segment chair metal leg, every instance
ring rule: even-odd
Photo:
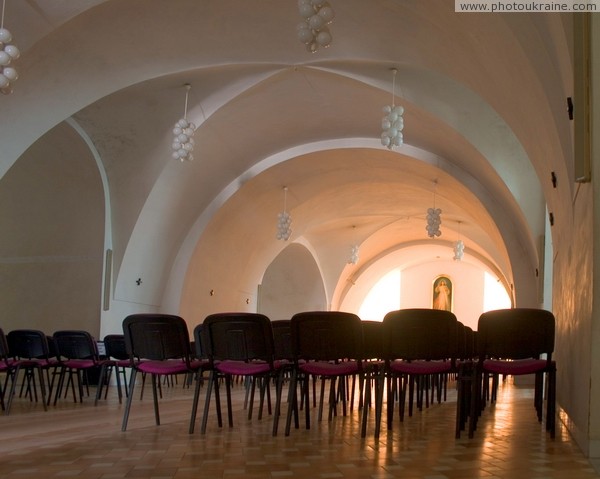
[[[296,427],[298,427],[298,416],[297,387],[297,378],[298,374],[295,368],[291,373],[290,383],[288,391],[288,409],[286,419],[285,436],[289,436],[290,433],[292,416],[295,412],[296,418]]]
[[[192,406],[191,417],[190,415],[189,435],[194,433],[196,417],[197,413],[200,390],[202,382],[202,371],[198,371],[195,376],[196,382],[193,401]]]
[[[156,425],[160,425],[159,409],[158,404],[158,387],[157,383],[159,382],[159,379],[156,374],[151,374],[152,382],[153,402],[155,417],[155,421]]]
[[[129,394],[127,398],[121,430],[125,431],[127,427],[128,419],[134,390],[136,377],[137,373],[137,369],[132,369],[129,385]]]
[[[205,403],[203,412],[203,416],[201,428],[201,434],[205,434],[207,425],[211,394],[212,392],[213,384],[216,380],[216,375],[217,377],[216,371],[212,370],[209,377],[207,388]]]

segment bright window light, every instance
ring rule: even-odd
[[[396,310],[400,309],[400,296],[401,274],[400,268],[391,271],[380,279],[371,289],[367,295],[360,308],[358,314],[362,320],[369,320],[382,321],[384,316],[390,311]]]
[[[511,308],[511,303],[510,298],[502,283],[497,278],[486,272],[484,278],[484,312],[493,310]]]

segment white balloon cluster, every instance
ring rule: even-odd
[[[299,40],[306,45],[308,51],[314,53],[321,47],[325,48],[329,46],[332,40],[331,34],[327,25],[331,24],[335,15],[333,10],[328,2],[323,0],[298,0],[298,6],[300,14],[304,19],[297,27],[297,32]]]
[[[427,224],[426,229],[430,238],[437,237],[441,236],[441,232],[439,228],[441,224],[441,220],[440,216],[441,212],[442,212],[440,208],[428,208],[427,213]]]
[[[181,118],[175,125],[173,129],[173,133],[174,137],[172,145],[173,152],[172,155],[173,159],[178,159],[181,161],[190,161],[194,159],[192,154],[194,145],[193,133],[194,134],[196,127],[194,123],[190,122],[185,118]]]
[[[351,252],[350,257],[347,264],[351,264],[355,265],[358,263],[359,259],[359,246],[357,245],[352,245],[351,248]]]
[[[277,239],[287,241],[290,237],[292,232],[291,227],[291,216],[285,211],[278,214],[277,235]]]
[[[460,240],[457,240],[454,246],[454,255],[453,259],[459,261],[463,259],[464,253],[464,245],[463,241],[459,239]]]
[[[12,35],[9,30],[0,27],[0,92],[7,95],[12,93],[11,83],[18,79],[18,74],[15,68],[11,64],[12,61],[18,59],[20,55],[20,51],[16,46],[9,43],[12,39]]]
[[[403,135],[402,131],[404,126],[404,122],[403,118],[404,108],[401,106],[388,105],[383,108],[384,116],[382,120],[382,127],[383,131],[381,137],[381,144],[391,150],[395,147],[403,145]]]

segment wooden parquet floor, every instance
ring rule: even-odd
[[[163,398],[160,404],[161,426],[154,425],[151,393],[148,385],[143,399],[135,397],[126,433],[120,430],[124,405],[119,405],[115,387],[110,387],[108,398],[94,407],[93,392],[81,403],[74,403],[72,397],[64,398],[45,412],[40,404],[24,398],[16,399],[10,415],[0,417],[0,478],[23,479],[71,478],[76,479],[112,479],[133,478],[156,479],[219,478],[235,479],[310,478],[378,479],[391,478],[416,479],[500,478],[511,479],[579,479],[600,478],[559,422],[555,440],[550,439],[536,419],[531,390],[514,386],[508,382],[500,388],[498,404],[485,410],[474,438],[454,438],[455,398],[451,387],[446,402],[432,405],[402,422],[395,420],[391,432],[384,427],[379,441],[373,438],[373,414],[369,415],[369,435],[365,440],[360,437],[360,413],[355,410],[347,416],[316,422],[313,414],[313,428],[306,430],[301,420],[300,429],[292,429],[290,436],[284,437],[282,423],[278,437],[271,436],[271,416],[247,418],[243,406],[243,387],[237,384],[234,393],[234,427],[218,429],[213,406],[207,433],[201,436],[199,421],[194,435],[187,434],[193,390],[179,385],[163,388]]]

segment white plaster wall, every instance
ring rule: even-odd
[[[432,288],[433,282],[437,276],[442,275],[448,276],[453,282],[453,312],[462,323],[476,330],[478,317],[483,311],[484,285],[484,271],[468,263],[442,260],[438,262],[420,265],[403,270],[401,284],[401,308],[432,308]]]
[[[273,320],[284,319],[289,319],[293,314],[304,311],[319,310],[327,310],[327,303],[323,281],[318,268],[311,254],[304,246],[297,244],[291,244],[283,250],[267,268],[259,290],[258,311]]]

